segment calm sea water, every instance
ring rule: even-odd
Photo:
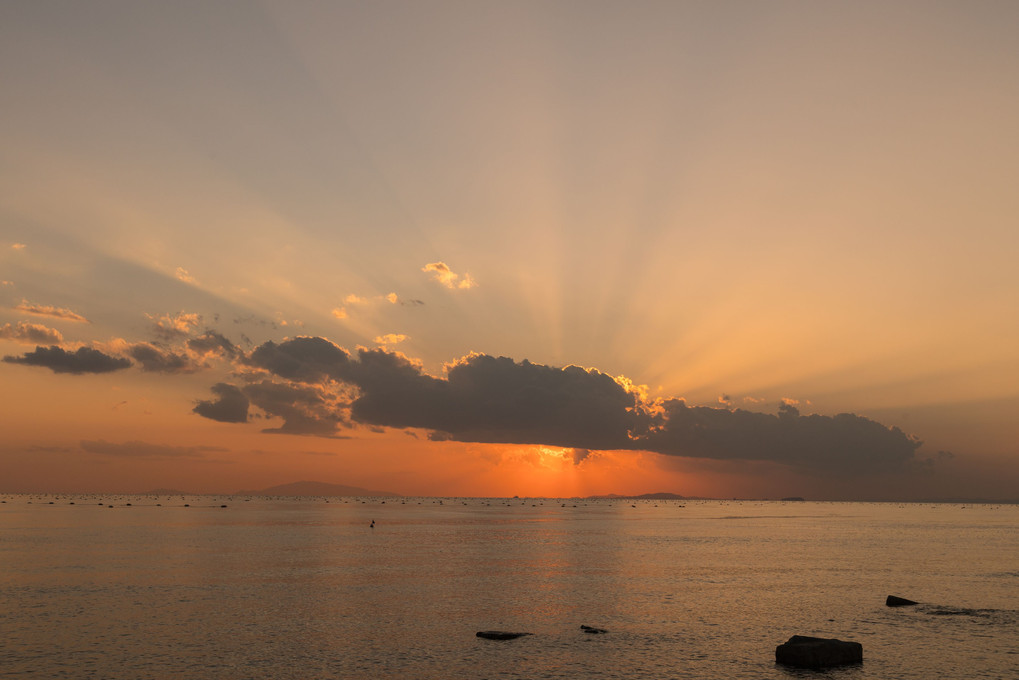
[[[0,511],[0,677],[7,678],[778,678],[819,677],[816,673],[775,666],[774,647],[795,633],[861,641],[864,664],[825,672],[821,677],[842,679],[1019,678],[1019,506],[773,502],[667,502],[446,499],[342,499],[288,500],[197,497],[7,497]],[[476,630],[532,631],[533,636],[502,642],[478,639]],[[924,602],[917,608],[894,609],[883,606],[888,593]],[[581,624],[609,629],[605,635],[584,634]]]

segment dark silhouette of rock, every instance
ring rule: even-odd
[[[785,643],[776,647],[776,663],[802,668],[817,669],[863,662],[862,644],[855,642],[795,635]]]
[[[585,633],[592,634],[604,634],[608,632],[608,630],[584,625],[579,626]]]
[[[886,597],[886,606],[891,607],[895,607],[917,605],[918,603],[914,601],[892,595]]]
[[[510,640],[529,635],[533,633],[525,632],[490,631],[478,631],[475,636],[482,638],[494,640]]]

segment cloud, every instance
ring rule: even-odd
[[[134,441],[119,443],[114,443],[103,440],[81,440],[80,447],[86,452],[95,454],[129,458],[203,458],[207,452],[224,452],[229,450],[223,447],[203,446],[173,446]]]
[[[724,460],[758,460],[776,462],[807,470],[837,473],[872,472],[901,468],[914,460],[914,453],[922,443],[895,427],[891,428],[861,416],[845,413],[832,416],[813,415],[803,416],[792,404],[782,403],[777,415],[709,407],[688,407],[682,399],[664,401],[660,426],[650,431],[641,439],[647,449],[668,455]]]
[[[149,372],[172,373],[189,373],[197,371],[200,367],[193,362],[188,356],[163,349],[149,343],[142,342],[128,345],[125,353],[138,362],[143,371]]]
[[[40,345],[44,344],[51,345],[63,343],[63,337],[60,332],[42,325],[23,322],[18,322],[17,326],[8,323],[0,328],[0,339],[10,340],[24,344],[31,344]]]
[[[207,357],[210,356],[225,356],[233,358],[239,354],[240,350],[227,338],[223,335],[215,331],[209,330],[199,336],[192,338],[187,341],[187,347],[192,351]]]
[[[347,372],[346,366],[350,363],[350,353],[324,338],[303,336],[280,343],[269,341],[255,348],[246,359],[248,364],[287,379],[308,383],[316,383],[326,379],[340,380]]]
[[[182,311],[174,315],[166,314],[161,316],[145,315],[153,324],[153,329],[157,337],[166,340],[172,340],[188,336],[201,322],[202,316],[196,313],[186,313]]]
[[[248,420],[249,399],[236,386],[226,383],[217,383],[211,387],[211,391],[218,398],[210,401],[203,400],[198,402],[192,411],[204,417],[221,422],[242,423]]]
[[[177,267],[175,271],[175,277],[179,280],[186,283],[193,284],[197,284],[197,280],[186,269],[182,267]]]
[[[569,453],[574,465],[578,465],[585,460],[591,455],[591,451],[587,449],[581,449],[573,448]]]
[[[21,356],[7,356],[3,357],[3,362],[46,367],[57,373],[81,374],[92,373],[107,373],[127,368],[132,365],[131,361],[125,358],[110,356],[96,349],[83,347],[74,352],[68,352],[57,346],[40,347]]]
[[[13,243],[11,246],[12,249],[18,251],[24,250],[27,246],[25,244],[21,243]]]
[[[681,399],[649,400],[644,390],[624,379],[576,366],[558,368],[475,353],[448,366],[444,380],[424,374],[420,364],[395,351],[359,348],[356,357],[322,337],[302,337],[278,343],[268,342],[255,349],[247,359],[250,365],[291,381],[317,387],[317,398],[332,389],[336,405],[348,408],[350,421],[360,425],[431,430],[432,439],[488,443],[541,444],[579,450],[644,450],[671,456],[720,460],[769,461],[820,474],[873,473],[904,468],[916,462],[915,453],[921,442],[900,430],[854,414],[804,416],[788,401],[781,404],[777,415],[723,407],[689,406]],[[347,399],[335,390],[356,388]],[[586,455],[578,452],[573,459],[579,463]],[[278,401],[273,408],[282,415]]]
[[[608,375],[573,366],[561,369],[524,362],[517,364],[510,359],[474,354],[449,367],[445,381],[422,374],[421,366],[398,352],[360,348],[356,362],[347,351],[320,337],[302,337],[279,343],[268,342],[252,351],[249,363],[288,380],[313,383],[331,380],[358,387],[358,395],[350,404],[352,419],[363,424],[402,428],[423,428],[436,431],[436,437],[464,441],[542,444],[581,448],[626,448],[629,430],[637,424],[635,413],[627,410],[635,407],[635,395]]]
[[[374,342],[380,344],[398,344],[408,339],[408,336],[404,334],[386,334],[384,335],[376,336],[373,341]]]
[[[255,405],[271,417],[281,417],[284,422],[280,427],[263,429],[267,433],[323,436],[328,437],[335,436],[337,426],[344,421],[340,405],[335,396],[317,386],[307,385],[297,385],[267,381],[263,381],[243,387],[244,395]]]
[[[26,300],[22,300],[14,309],[22,313],[83,323],[89,323],[85,317],[68,309],[30,303]]]
[[[350,410],[355,421],[390,427],[415,427],[435,430],[435,438],[472,442],[540,444],[570,448],[607,449],[629,448],[629,433],[642,425],[636,395],[607,374],[575,366],[559,368],[479,354],[471,355],[448,367],[445,381],[422,374],[418,366],[397,353],[359,349],[359,369],[348,378],[360,391]]]
[[[371,307],[383,303],[394,304],[399,304],[403,306],[416,306],[424,303],[419,300],[404,301],[400,299],[396,293],[392,292],[387,294],[367,297],[351,293],[344,298],[342,306],[334,307],[330,312],[336,319],[347,319],[353,310],[350,308],[363,307]]]
[[[426,264],[421,271],[432,274],[433,278],[442,285],[451,289],[469,289],[477,286],[473,278],[469,274],[465,273],[462,278],[451,270],[445,263],[440,261]]]
[[[7,280],[0,280],[0,286],[12,286],[14,285],[13,281]]]

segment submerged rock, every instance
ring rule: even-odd
[[[528,632],[487,631],[478,631],[475,636],[482,638],[494,640],[509,640],[533,634]]]
[[[794,667],[816,669],[863,662],[862,644],[855,642],[795,635],[785,643],[776,647],[776,662]]]
[[[888,595],[886,599],[886,606],[891,607],[895,607],[917,605],[918,603],[914,601],[896,596],[892,595]]]
[[[604,634],[608,632],[608,630],[584,625],[579,626],[585,633],[592,634]]]

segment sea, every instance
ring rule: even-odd
[[[831,680],[1019,678],[1019,506],[983,504],[452,498],[286,498],[207,496],[44,496],[0,495],[0,678],[163,679],[471,678],[760,679],[823,678]],[[776,665],[775,648],[795,634],[861,642],[864,662],[821,672]],[[490,630],[532,633],[514,640],[484,640],[475,633]],[[888,594],[915,600],[920,604],[896,609],[885,605]],[[594,635],[581,625],[608,631]]]

